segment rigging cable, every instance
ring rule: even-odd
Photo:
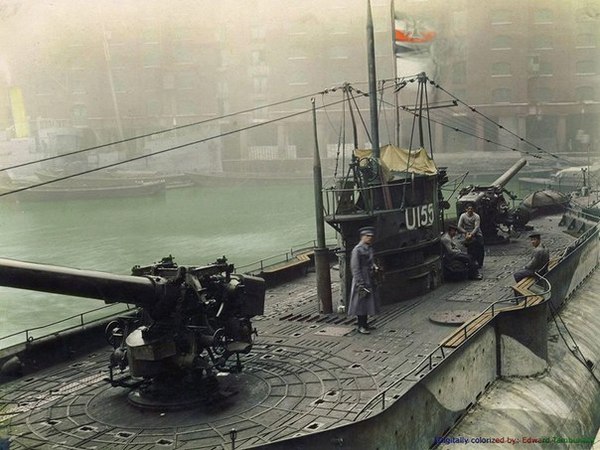
[[[344,97],[347,98],[350,115],[352,126],[354,146],[354,149],[358,149],[359,145],[358,144],[358,136],[357,131],[356,120],[354,114],[354,113],[350,99],[349,91],[350,89],[350,85],[346,85],[344,91]]]
[[[469,105],[460,99],[449,92],[440,85],[433,80],[429,79],[430,83],[435,87],[439,89],[463,105],[468,108],[473,112],[479,115],[496,126],[500,129],[505,131],[517,138],[522,142],[529,145],[533,147],[540,152],[544,153],[552,157],[552,158],[566,162],[572,165],[572,162],[566,159],[545,150],[524,138],[519,136],[515,133],[509,130],[502,125],[496,122],[492,119],[481,112],[476,108]]]
[[[433,144],[431,128],[430,116],[430,112],[428,96],[428,92],[426,87],[427,85],[425,80],[424,85],[425,101],[427,108],[426,107],[427,120],[428,132],[430,151],[430,155],[433,160]]]
[[[42,182],[0,193],[0,197],[23,191],[29,189],[46,185],[94,172],[150,157],[193,145],[206,142],[211,140],[272,123],[289,118],[304,114],[312,110],[312,108],[303,110],[263,122],[251,125],[216,135],[183,144],[158,151],[145,154],[95,168],[60,177],[50,180]],[[295,98],[289,99],[258,107],[194,123],[171,128],[167,130],[163,130],[110,143],[66,153],[59,155],[4,168],[0,168],[0,172],[4,170],[31,165],[41,162],[69,156],[120,143],[192,126],[244,113],[297,100],[308,97],[306,94]],[[321,109],[348,101],[343,99],[316,108]],[[329,93],[330,89],[316,93]],[[361,94],[365,95],[362,91],[356,90]],[[336,88],[330,91],[335,92]]]
[[[132,141],[186,128],[200,125],[214,121],[267,108],[303,99],[312,97],[321,93],[327,93],[327,90],[309,94],[301,95],[301,96],[251,108],[196,122],[189,124],[173,127],[166,129],[132,137],[108,143],[73,151],[58,155],[42,158],[38,160],[22,163],[11,166],[0,168],[0,172],[23,167],[39,163],[74,155]]]
[[[379,110],[378,115],[380,119],[382,115],[385,126],[388,138],[388,142],[392,142],[391,136],[388,123],[386,113],[385,115],[386,108],[383,108],[383,99],[385,80],[381,80],[381,87],[380,91],[381,97],[378,106],[379,106]]]
[[[349,94],[351,99],[354,104],[366,134],[369,141],[369,142],[373,143],[370,135],[369,130],[357,104],[356,99],[352,93],[353,89],[354,88],[350,87]],[[356,92],[362,95],[368,96],[369,95],[362,92],[363,91],[356,90]]]
[[[312,108],[306,109],[263,122],[250,125],[194,141],[161,150],[130,158],[124,160],[71,174],[63,176],[50,180],[37,183],[27,186],[0,193],[0,197],[6,196],[34,188],[39,187],[94,172],[128,163],[134,161],[143,159],[187,147],[193,145],[206,142],[218,138],[223,137],[247,130],[301,115],[312,112]],[[320,109],[329,106],[340,104],[346,100],[339,100],[317,108]]]
[[[432,122],[453,130],[453,131],[467,135],[477,139],[483,140],[486,142],[494,144],[499,147],[508,149],[509,150],[528,155],[537,159],[543,159],[543,156],[537,153],[528,152],[524,150],[520,150],[498,142],[477,135],[460,129],[457,127],[452,126],[436,120],[431,118],[431,122]],[[406,107],[402,107],[402,110],[406,111],[414,116],[419,114],[417,112],[413,111]],[[387,106],[392,106],[390,102],[386,102]]]
[[[565,323],[559,313],[554,307],[550,301],[549,304],[552,317],[557,329],[562,339],[569,350],[573,354],[575,358],[583,364],[590,373],[597,383],[600,385],[600,379],[596,375],[593,370],[593,363],[584,356],[579,346]],[[573,344],[573,348],[570,346],[562,332],[556,318],[558,317],[560,321],[566,332],[570,338]]]

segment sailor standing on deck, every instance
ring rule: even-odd
[[[374,238],[374,227],[364,227],[359,230],[360,236],[360,242],[352,249],[350,266],[353,278],[352,280],[351,295],[349,304],[348,315],[356,315],[358,318],[358,332],[362,334],[370,334],[369,327],[367,320],[368,315],[373,315],[379,313],[379,299],[373,273],[376,269],[374,262],[374,253],[372,247],[372,242]]]
[[[485,254],[484,245],[484,240],[481,228],[481,220],[479,215],[474,210],[474,205],[469,203],[466,207],[466,211],[460,215],[457,226],[459,232],[465,235],[464,244],[467,248],[468,254],[472,256],[477,263],[480,269],[483,268],[484,254]]]

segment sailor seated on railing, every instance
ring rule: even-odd
[[[531,233],[529,237],[533,250],[532,256],[528,263],[524,267],[513,274],[515,281],[519,282],[525,278],[533,276],[537,273],[543,275],[549,261],[549,251],[541,242],[541,235],[538,233]]]
[[[454,239],[458,231],[457,227],[453,225],[449,225],[446,233],[443,234],[441,238],[442,250],[442,259],[445,270],[451,275],[457,276],[461,273],[467,272],[469,279],[481,280],[482,276],[477,263],[473,257],[459,248]]]

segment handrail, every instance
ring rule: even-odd
[[[243,270],[243,273],[249,273],[258,270],[262,270],[270,265],[288,261],[294,258],[297,254],[314,249],[317,245],[316,240],[311,240],[291,247],[289,251],[288,251],[263,258],[253,262],[238,266],[236,266],[236,270]],[[327,238],[326,243],[328,248],[334,247],[338,243],[332,238]],[[269,264],[266,264],[270,261],[274,261]]]
[[[20,335],[24,333],[24,343],[30,342],[47,337],[55,333],[49,331],[39,337],[35,338],[30,334],[33,332],[50,328],[69,321],[79,318],[79,323],[60,330],[59,333],[101,321],[118,314],[135,309],[135,307],[128,305],[123,309],[104,316],[86,321],[85,316],[110,308],[114,308],[116,304],[111,304],[89,310],[83,312],[54,322],[15,332],[4,336],[0,336],[0,350],[3,348],[1,344],[2,342]],[[288,252],[278,254],[268,257],[237,267],[237,269],[245,269],[244,273],[248,273],[254,270],[261,270],[268,266],[267,262],[274,259],[279,258],[279,262],[287,262],[299,253],[316,247],[316,240],[311,240],[292,246]],[[335,241],[329,237],[327,246],[333,247]],[[19,345],[18,341],[15,345]],[[276,265],[276,262],[271,263]]]
[[[586,211],[573,209],[572,207],[568,207],[567,210],[574,215],[597,222],[598,222],[598,216],[591,214],[584,212]],[[577,205],[582,209],[589,208],[581,205]]]
[[[548,279],[542,275],[536,273],[537,276],[546,283],[547,289],[543,292],[517,296],[511,295],[492,303],[479,314],[464,325],[465,335],[465,341],[479,331],[477,330],[469,335],[467,332],[467,325],[481,317],[486,313],[491,312],[490,321],[500,313],[509,308],[496,309],[495,306],[501,303],[510,303],[512,309],[516,302],[517,306],[522,298],[526,301],[521,305],[523,309],[528,307],[527,302],[527,298],[534,297],[543,296],[545,302],[550,298],[552,287]],[[385,409],[385,396],[388,391],[396,387],[416,372],[421,370],[425,363],[428,363],[429,369],[433,369],[433,358],[436,353],[441,352],[442,360],[446,360],[446,355],[444,351],[445,345],[441,343],[427,355],[414,367],[400,378],[396,380],[389,386],[366,403],[356,415],[355,420],[359,418],[362,413],[381,398],[382,410]]]
[[[39,337],[35,338],[31,335],[32,332],[45,329],[79,318],[79,323],[66,328],[61,329],[58,333],[60,333],[101,321],[120,313],[134,310],[137,307],[127,304],[122,304],[124,308],[119,311],[109,313],[110,314],[95,318],[86,321],[85,316],[110,308],[114,308],[117,304],[111,304],[90,310],[53,322],[43,325],[23,330],[0,337],[0,342],[17,336],[23,334],[25,335],[24,343],[28,343],[37,340],[42,339],[57,332],[49,332]]]
[[[385,396],[388,391],[396,387],[416,372],[422,370],[425,363],[428,363],[429,369],[433,369],[433,359],[436,353],[440,352],[442,356],[442,361],[446,359],[446,355],[444,351],[445,346],[440,344],[420,361],[415,367],[406,373],[400,378],[396,380],[389,386],[366,403],[356,415],[355,420],[359,418],[361,414],[371,406],[379,401],[381,397],[382,409],[385,409]],[[502,303],[510,303],[513,307],[516,299],[516,304],[519,304],[519,299],[526,299],[522,306],[523,309],[527,307],[527,298],[532,297],[544,296],[546,302],[551,292],[551,284],[546,278],[540,275],[539,278],[545,281],[549,288],[544,292],[526,295],[516,296],[510,296],[505,299],[501,299],[495,302],[490,305],[478,315],[464,324],[466,325],[470,322],[474,321],[482,316],[491,310],[491,314],[490,320],[508,308],[495,309],[495,305]],[[465,327],[465,341],[474,335],[478,330],[468,335]]]
[[[382,405],[381,411],[385,409],[385,398],[388,391],[396,387],[417,371],[421,370],[425,363],[428,363],[430,370],[433,366],[433,358],[436,353],[441,352],[442,360],[446,360],[446,355],[444,351],[444,345],[440,344],[421,360],[414,368],[409,371],[367,402],[355,416],[356,421],[366,410],[380,400]],[[548,279],[544,276],[536,273],[537,277],[546,283],[547,289],[543,292],[517,296],[511,295],[494,302],[485,309],[478,315],[465,324],[465,341],[474,335],[478,330],[469,335],[467,333],[466,326],[470,322],[474,321],[491,311],[492,314],[490,320],[503,311],[509,308],[503,308],[498,310],[494,307],[501,303],[506,303],[510,301],[513,308],[515,303],[518,305],[521,299],[525,300],[522,305],[523,309],[527,307],[527,298],[543,296],[545,303],[551,296],[552,286]],[[560,257],[560,263],[588,240],[592,238],[598,231],[600,224],[598,224],[588,230],[572,243],[564,249],[563,253]]]

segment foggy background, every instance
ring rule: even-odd
[[[47,163],[51,167],[88,167],[229,133],[231,134],[127,166],[168,171],[260,171],[275,168],[289,172],[310,171],[314,143],[310,114],[304,114],[237,133],[232,132],[310,108],[309,96],[314,95],[318,107],[341,100],[341,89],[321,96],[323,90],[351,82],[355,88],[366,91],[366,0],[300,1],[252,0],[162,2],[153,0],[103,1],[64,0],[31,2],[0,1],[0,162],[4,165],[201,122],[194,126]],[[579,0],[525,1],[401,1],[373,0],[378,78],[383,80],[424,71],[450,93],[483,112],[488,118],[551,153],[597,154],[599,113],[598,55],[600,5],[594,1]],[[483,117],[465,117],[469,109],[451,108],[434,111],[439,119],[431,132],[435,153],[503,152],[510,156],[511,151],[496,144],[531,152]],[[339,124],[349,113],[339,103],[319,110],[319,129],[323,157],[332,159],[344,145],[353,147],[353,136]],[[409,26],[416,37],[425,30],[434,34],[433,40],[416,55],[403,54],[396,61],[392,25]],[[381,144],[395,141],[392,86],[388,80],[380,111]],[[410,142],[412,115],[403,113],[400,144],[406,147]],[[414,104],[414,83],[399,93],[399,104]],[[450,100],[443,90],[430,88],[430,102]],[[358,95],[356,101],[368,123],[367,99]],[[359,146],[369,146],[367,133],[359,126]],[[263,108],[259,107],[294,98],[298,100]],[[263,161],[285,161],[279,166]],[[15,175],[31,173],[27,168]]]

